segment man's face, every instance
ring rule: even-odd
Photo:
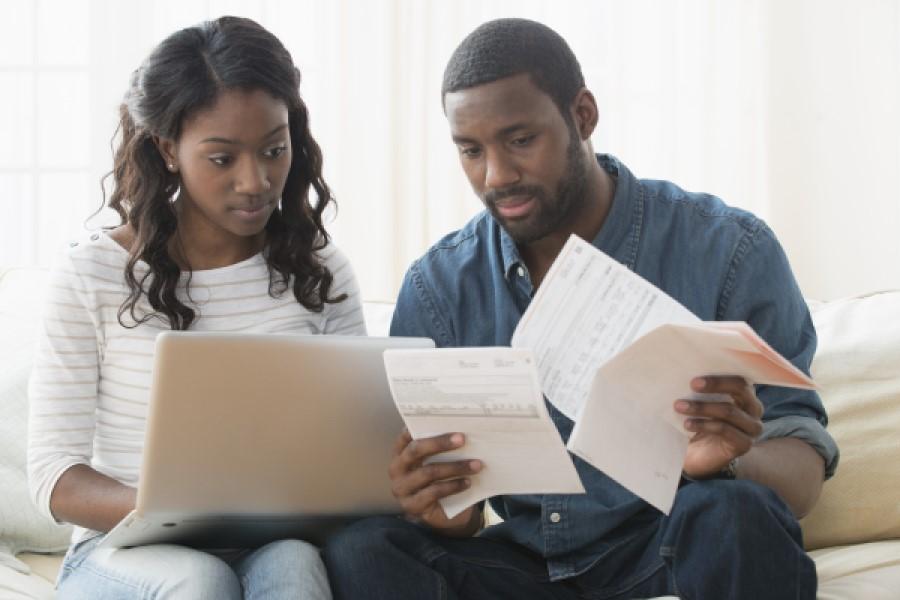
[[[533,84],[529,75],[522,74],[445,95],[444,104],[453,139],[458,147],[462,166],[474,190],[494,217],[518,244],[526,244],[536,241],[572,223],[586,206],[587,168],[580,138],[567,123],[551,98]]]

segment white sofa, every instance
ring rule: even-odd
[[[802,522],[806,544],[816,562],[820,577],[819,600],[900,600],[900,289],[826,303],[810,302],[821,345],[812,369],[831,417],[830,430],[842,448],[841,464],[835,477],[829,481],[815,510]],[[68,527],[48,523],[37,514],[27,497],[24,464],[27,403],[25,392],[33,345],[33,334],[39,318],[46,275],[41,269],[0,269],[0,491],[0,600],[54,597],[53,583],[69,533]],[[370,334],[385,335],[391,312],[390,304],[366,304],[366,313]]]

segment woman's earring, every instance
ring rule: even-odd
[[[173,163],[169,163],[167,166],[170,171],[174,173],[176,170],[175,166]]]

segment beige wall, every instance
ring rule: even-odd
[[[767,105],[769,220],[782,239],[806,294],[826,299],[886,288],[900,288],[900,3],[889,0],[864,0],[853,2],[796,0],[768,4],[765,30],[768,74]]]

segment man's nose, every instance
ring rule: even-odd
[[[519,182],[520,176],[519,172],[514,163],[503,152],[489,152],[486,156],[485,186],[487,190],[496,189],[502,189]]]

